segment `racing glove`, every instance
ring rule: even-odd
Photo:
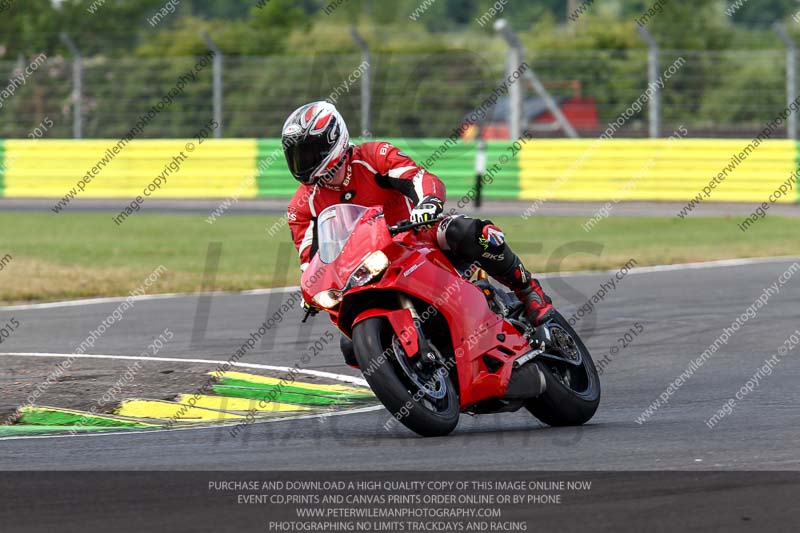
[[[410,218],[411,223],[433,222],[443,211],[443,201],[433,196],[426,197],[411,211]]]

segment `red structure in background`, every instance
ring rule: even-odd
[[[581,82],[577,80],[547,83],[548,89],[571,89],[572,95],[565,97],[555,98],[563,114],[576,130],[595,131],[599,128],[599,120],[596,102],[593,98],[583,98]],[[540,110],[528,114],[523,122],[523,129],[531,129],[535,131],[556,131],[560,129],[555,117],[544,105],[540,98],[527,98],[524,107],[532,107]],[[482,131],[481,138],[485,140],[510,139],[506,117],[508,112],[507,103],[504,109],[499,110],[501,116],[486,122],[482,125]],[[476,135],[476,129],[473,125],[464,132],[464,139],[474,139]],[[496,117],[499,113],[492,113]]]

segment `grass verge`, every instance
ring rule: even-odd
[[[275,215],[230,215],[209,226],[202,214],[138,214],[117,228],[108,214],[86,213],[59,214],[0,212],[0,260],[0,298],[0,302],[41,301],[94,296],[124,295],[138,286],[160,264],[168,269],[149,292],[188,292],[200,290],[211,244],[219,243],[221,252],[214,286],[215,290],[239,290],[299,283],[298,259],[285,227],[272,239],[266,230],[281,218]],[[592,269],[614,269],[634,258],[638,266],[731,258],[797,254],[800,249],[800,219],[767,217],[743,234],[732,217],[686,219],[624,217],[605,219],[590,232],[583,231],[584,217],[535,217],[526,221],[515,217],[492,217],[506,232],[507,240],[534,272]]]

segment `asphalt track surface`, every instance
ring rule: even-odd
[[[779,364],[711,430],[704,423],[733,396],[800,325],[800,271],[751,318],[643,425],[634,420],[728,327],[796,260],[776,259],[751,263],[634,271],[622,279],[577,327],[597,361],[637,322],[644,332],[612,358],[601,377],[603,396],[599,411],[590,423],[580,428],[549,428],[525,412],[474,417],[464,416],[451,437],[422,439],[404,428],[383,429],[389,415],[383,410],[325,418],[303,419],[251,425],[238,438],[219,428],[86,436],[0,440],[0,470],[311,470],[454,470],[800,470],[799,347],[782,358]],[[211,297],[207,328],[196,317],[201,296],[193,295],[138,301],[121,322],[109,329],[90,353],[134,355],[167,326],[176,336],[159,356],[224,360],[289,296],[279,291],[272,294],[216,294]],[[71,306],[15,309],[0,308],[0,324],[14,316],[22,325],[2,346],[2,352],[70,353],[119,303],[107,302]],[[265,343],[241,361],[251,363],[293,366],[302,350],[332,327],[322,315],[301,326],[298,310],[275,327]],[[551,276],[542,280],[563,313],[569,316],[610,277],[608,273]],[[337,347],[329,345],[307,368],[357,376],[358,372],[345,366]]]

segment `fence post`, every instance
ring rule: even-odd
[[[509,107],[507,120],[510,139],[515,140],[521,138],[523,116],[524,96],[519,83],[513,83],[509,88],[508,97]],[[507,59],[506,75],[510,76],[512,72],[519,68],[523,60],[522,46],[516,35],[512,31],[504,19],[500,19],[494,24],[494,29],[502,34],[506,40],[509,47]]]
[[[206,31],[202,31],[200,34],[206,45],[214,54],[213,63],[213,109],[214,119],[219,126],[214,130],[215,139],[223,137],[223,83],[222,79],[223,71],[223,54],[217,45]]]
[[[797,50],[796,45],[782,24],[776,23],[774,27],[776,31],[784,43],[787,49],[786,56],[786,78],[787,106],[790,106],[797,98],[797,70],[796,66],[797,56]],[[797,139],[797,112],[790,112],[787,121],[787,134],[789,139],[793,140]]]
[[[366,68],[361,77],[361,134],[362,138],[367,139],[371,137],[370,121],[371,121],[370,113],[371,103],[371,56],[369,48],[366,42],[358,32],[356,28],[351,26],[350,30],[351,36],[360,49],[362,64],[366,64]]]
[[[637,29],[641,36],[648,46],[648,86],[652,91],[652,96],[648,101],[649,135],[652,139],[660,137],[661,121],[661,108],[660,104],[661,92],[658,82],[659,76],[659,48],[657,43],[652,35],[646,27],[637,25]]]
[[[482,202],[482,192],[483,180],[486,171],[487,155],[487,144],[485,140],[481,138],[481,135],[479,131],[475,165],[476,173],[476,187],[475,208],[480,209]]]
[[[508,123],[510,138],[514,140],[521,138],[524,109],[524,95],[520,83],[513,83],[509,88],[508,99],[509,97],[509,108]],[[523,61],[521,49],[515,46],[509,47],[506,75],[511,76],[514,71],[520,66]]]
[[[573,138],[579,137],[576,131],[542,83],[532,68],[528,65],[523,74],[544,101],[547,107],[568,137]],[[498,19],[494,25],[494,29],[504,37],[509,46],[509,74],[522,66],[524,55],[524,49],[518,37],[513,31],[505,19]],[[511,84],[509,89],[510,107],[510,129],[511,139],[515,140],[521,138],[522,128],[522,87],[516,82]],[[517,101],[513,102],[515,97]]]
[[[79,49],[73,40],[65,33],[61,31],[60,38],[67,47],[73,56],[72,73],[72,93],[71,98],[73,102],[73,138],[78,139],[82,139],[82,57]]]

